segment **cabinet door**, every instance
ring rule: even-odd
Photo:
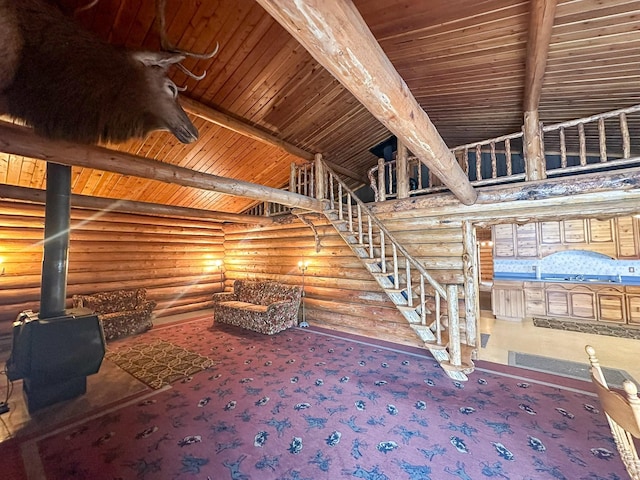
[[[625,323],[626,316],[625,313],[625,301],[624,294],[616,289],[612,288],[605,288],[598,291],[597,294],[598,320],[619,323]]]
[[[505,282],[503,285],[495,281],[492,291],[492,303],[493,313],[497,318],[505,320],[521,320],[525,317],[523,288],[521,282]]]
[[[541,283],[537,282],[524,282],[525,307],[526,317],[544,316],[546,312],[544,297],[544,291]]]
[[[618,240],[617,243],[617,254],[618,258],[638,258],[638,247],[637,243],[638,239],[637,233],[637,221],[635,221],[633,217],[620,217],[616,219],[616,231]]]
[[[613,224],[613,220],[605,220],[603,221],[595,219],[589,219],[589,243],[614,242]]]
[[[562,316],[564,317],[569,316],[570,312],[569,305],[569,292],[564,289],[565,288],[552,286],[547,288],[545,294],[547,315],[554,316]]]
[[[531,224],[520,225],[516,225],[517,253],[517,257],[536,257],[538,254],[537,244],[538,246],[537,232],[536,223],[529,223]]]
[[[628,323],[635,325],[640,325],[640,294],[631,294],[627,293],[627,315]]]
[[[585,222],[584,220],[563,220],[563,225],[564,243],[569,244],[586,243],[587,239],[586,233]]]
[[[560,221],[554,221],[552,222],[544,222],[540,223],[540,227],[541,231],[540,239],[542,244],[556,245],[560,245],[562,243],[561,234]]]
[[[515,238],[513,230],[513,225],[509,224],[504,225],[497,225],[493,227],[494,247],[494,257],[500,257],[513,258],[515,253]]]
[[[587,287],[578,286],[574,288],[570,293],[571,310],[572,316],[578,318],[595,320],[596,316],[595,301],[595,294]]]

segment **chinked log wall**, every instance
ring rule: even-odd
[[[177,218],[158,217],[110,212],[105,213],[73,208],[71,214],[71,232],[68,271],[67,306],[71,306],[71,295],[81,293],[90,293],[128,288],[146,287],[149,299],[157,301],[156,315],[161,316],[211,307],[211,293],[223,290],[222,276],[215,264],[216,259],[223,259],[224,234],[220,223]],[[39,310],[44,215],[44,205],[5,201],[0,203],[0,256],[3,260],[4,275],[0,276],[0,335],[7,334],[18,313],[26,309]]]
[[[422,347],[418,338],[400,313],[328,221],[318,214],[312,217],[320,242],[320,251],[316,252],[315,238],[311,229],[299,220],[289,217],[283,218],[281,223],[258,227],[239,225],[225,226],[225,264],[228,289],[235,279],[270,279],[289,284],[302,284],[302,277],[297,264],[303,258],[310,262],[305,275],[306,319],[316,326]],[[380,217],[416,257],[424,262],[435,278],[442,283],[463,283],[461,222],[444,224],[423,218],[415,210],[404,214],[402,212]],[[429,269],[433,265],[437,265],[437,269]],[[459,310],[464,313],[464,305]]]

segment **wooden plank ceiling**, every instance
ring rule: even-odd
[[[207,70],[207,77],[197,82],[176,69],[170,73],[175,82],[188,88],[182,95],[264,130],[307,151],[323,153],[327,159],[363,177],[376,160],[368,150],[390,136],[388,131],[253,0],[167,0],[167,36],[180,48],[203,52],[220,43],[219,54],[210,60],[187,60],[184,65],[196,73]],[[353,1],[383,49],[449,147],[519,131],[523,122],[523,101],[530,2],[513,0],[357,0]],[[640,0],[558,0],[539,112],[541,121],[551,123],[639,104],[640,58]],[[280,149],[191,116],[201,135],[197,142],[184,146],[168,133],[160,132],[112,148],[200,171],[278,188],[287,185],[290,163],[304,161]],[[229,212],[239,212],[256,201],[85,168],[73,168],[73,193]],[[153,0],[100,0],[96,6],[77,15],[77,21],[110,43],[133,48],[159,49]],[[0,154],[0,183],[44,189],[45,162]],[[61,0],[57,2],[69,13],[88,0]]]

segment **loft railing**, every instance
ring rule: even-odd
[[[631,107],[566,122],[541,127],[542,151],[546,152],[543,168],[545,177],[586,173],[599,170],[625,167],[640,164],[640,151],[633,151],[629,126],[630,120],[635,124],[640,123],[640,104]],[[467,174],[471,184],[477,186],[526,181],[528,177],[523,146],[523,131],[456,147],[451,150],[460,165]],[[398,198],[396,160],[386,162],[382,159],[367,173],[377,201]],[[447,189],[417,157],[409,156],[408,161],[411,196],[438,192]]]
[[[262,202],[258,203],[242,212],[243,214],[259,216],[264,216],[268,217],[287,214],[291,212],[290,207],[278,203],[270,202]]]

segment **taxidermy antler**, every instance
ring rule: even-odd
[[[216,54],[218,47],[211,53],[200,55],[174,48],[166,38],[164,12],[165,0],[155,0],[163,50],[159,52],[126,50],[106,43],[81,28],[44,0],[0,0],[0,114],[7,114],[32,126],[37,133],[51,138],[86,143],[96,143],[100,141],[121,142],[133,137],[143,137],[153,130],[170,130],[182,143],[190,143],[198,139],[198,132],[180,105],[177,98],[179,88],[166,76],[169,66],[177,65],[194,78],[201,80],[179,64],[188,56],[207,59]]]

